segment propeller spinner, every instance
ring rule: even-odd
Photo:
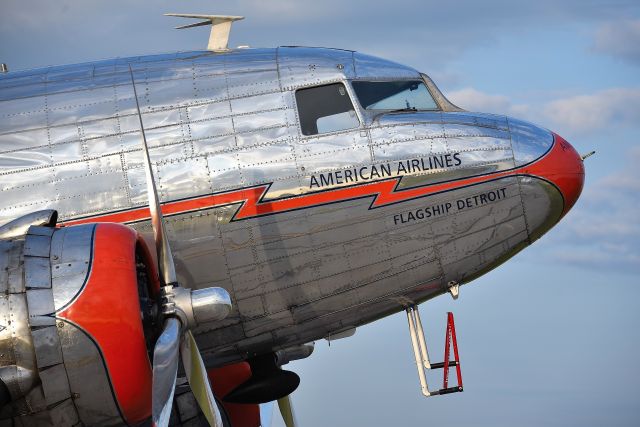
[[[205,367],[191,329],[202,323],[224,319],[232,309],[230,294],[222,288],[215,287],[193,290],[181,287],[178,282],[172,253],[166,233],[153,173],[132,69],[129,66],[144,147],[145,169],[151,219],[158,258],[158,271],[161,284],[161,303],[159,313],[159,324],[163,323],[163,330],[155,344],[153,355],[152,422],[154,426],[163,427],[168,425],[172,407],[178,368],[178,359],[181,358],[186,375],[192,391],[204,415],[211,426],[222,427],[221,417],[208,380]]]

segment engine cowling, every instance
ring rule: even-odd
[[[123,225],[102,223],[59,228],[32,226],[26,235],[0,241],[0,367],[0,376],[3,386],[5,403],[0,418],[20,417],[24,425],[135,425],[150,417],[152,372],[148,351],[149,332],[143,327],[141,302],[157,294],[159,286],[152,259],[146,246],[136,231]]]

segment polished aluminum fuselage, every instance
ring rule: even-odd
[[[543,155],[554,142],[551,133],[507,117],[454,111],[441,102],[441,111],[376,115],[360,108],[349,82],[355,79],[372,80],[423,79],[417,71],[395,63],[345,50],[284,47],[273,49],[242,49],[223,54],[192,52],[115,60],[7,74],[0,78],[0,224],[44,207],[58,210],[62,224],[105,220],[129,223],[138,230],[149,231],[142,138],[132,87],[135,83],[161,201],[168,207],[166,222],[181,281],[187,287],[223,286],[231,293],[235,311],[223,322],[202,326],[195,333],[208,364],[221,363],[314,340],[354,328],[445,292],[450,282],[467,282],[511,257],[557,221],[563,210],[561,195],[549,183],[526,176],[512,176],[396,200],[386,196],[438,183],[513,169]],[[296,107],[295,89],[344,81],[361,124],[358,128],[313,136],[302,136]]]

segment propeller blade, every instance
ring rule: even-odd
[[[277,400],[278,406],[283,419],[285,423],[286,427],[296,427],[297,423],[293,409],[291,398],[291,394]]]
[[[180,345],[180,352],[185,372],[193,394],[208,422],[211,427],[223,427],[222,419],[213,395],[208,378],[205,367],[195,340],[190,330],[187,330]]]
[[[143,142],[145,161],[145,171],[147,186],[147,190],[151,219],[158,258],[158,266],[160,278],[165,286],[176,283],[177,277],[172,254],[166,234],[165,227],[161,210],[153,173],[151,165],[151,161],[142,118],[140,110],[135,82],[131,66],[129,66],[130,73]]]
[[[153,363],[152,404],[152,419],[154,427],[164,427],[168,425],[170,418],[173,399],[176,383],[179,356],[178,351],[180,339],[181,325],[178,319],[170,317],[166,320],[163,331],[156,343],[154,348]]]

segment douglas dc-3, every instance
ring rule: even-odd
[[[445,293],[457,296],[460,286],[500,265],[547,232],[571,209],[581,192],[584,179],[583,158],[561,136],[529,123],[506,116],[467,112],[450,103],[426,74],[396,63],[348,50],[284,46],[270,49],[227,48],[230,25],[241,16],[179,15],[203,20],[188,26],[213,25],[207,50],[125,58],[0,74],[0,425],[20,426],[203,425],[253,427],[261,425],[259,404],[277,401],[288,426],[296,425],[289,396],[299,384],[299,376],[281,368],[286,362],[310,356],[315,339],[348,337],[360,326],[405,309],[423,395],[428,396],[463,391],[452,315],[448,316],[445,361],[430,362],[416,305]],[[444,368],[444,388],[429,390],[425,370]],[[459,384],[447,387],[448,369],[455,369]]]

